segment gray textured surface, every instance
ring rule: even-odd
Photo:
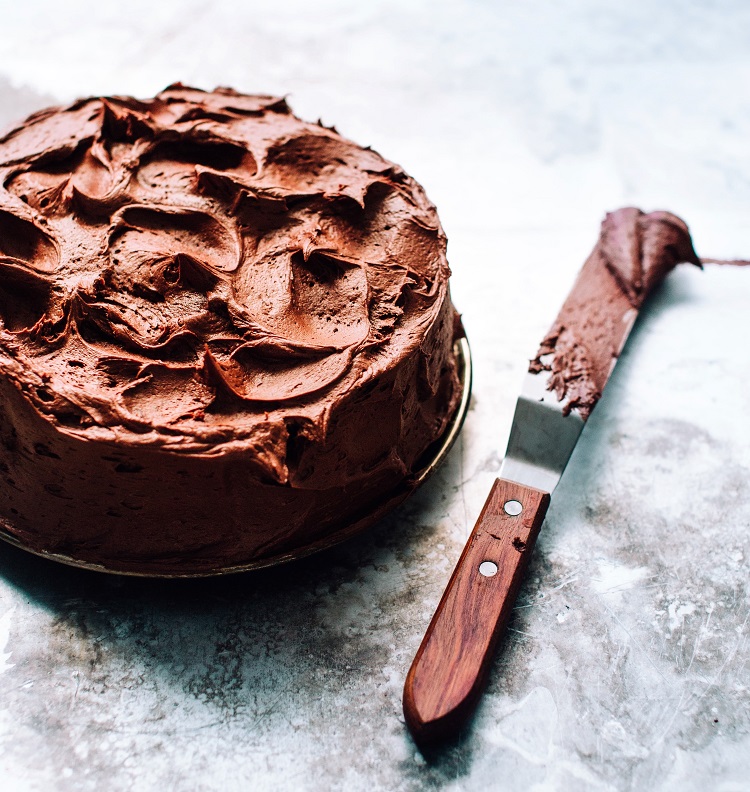
[[[128,3],[128,12],[91,2],[17,4],[4,8],[0,37],[0,124],[52,102],[92,92],[151,94],[173,80],[287,94],[301,116],[322,120],[406,166],[436,202],[450,239],[454,297],[470,333],[476,366],[475,397],[465,430],[447,465],[414,499],[371,533],[329,553],[282,569],[224,580],[174,584],[111,579],[54,566],[0,546],[0,789],[5,790],[488,790],[738,790],[750,788],[750,676],[748,558],[750,554],[750,356],[747,349],[750,270],[719,268],[677,271],[650,303],[554,497],[515,616],[478,717],[457,743],[426,761],[405,733],[400,707],[402,680],[446,579],[496,474],[522,373],[594,240],[603,211],[627,204],[672,210],[688,220],[701,256],[750,256],[750,6],[743,0],[704,2],[378,2],[359,5],[333,0],[321,3]]]

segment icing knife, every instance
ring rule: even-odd
[[[418,744],[429,745],[455,735],[473,712],[483,688],[498,641],[507,624],[552,494],[567,464],[586,421],[598,401],[646,296],[677,263],[685,261],[700,265],[684,221],[666,212],[644,213],[631,207],[608,214],[603,222],[599,240],[579,274],[557,318],[531,364],[518,400],[503,464],[408,672],[403,699],[405,720]]]

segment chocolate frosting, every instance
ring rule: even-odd
[[[575,408],[585,421],[596,405],[638,311],[649,294],[679,262],[702,265],[695,253],[687,225],[670,212],[658,211],[646,214],[636,208],[624,208],[608,214],[602,223],[600,237],[582,269],[555,322],[543,341],[529,368],[530,373],[549,372],[548,389],[555,391],[558,400],[565,401],[565,415]]]
[[[130,555],[148,564],[157,551],[178,557],[219,542],[233,562],[281,547],[309,540],[310,519],[325,520],[314,503],[299,504],[302,516],[291,522],[266,505],[257,508],[269,524],[251,526],[252,542],[228,551],[249,517],[224,490],[213,493],[234,503],[215,506],[230,529],[198,540],[189,532],[205,530],[183,502],[178,525],[166,544],[143,535],[111,541],[97,528],[98,550],[79,537],[92,531],[51,517],[36,507],[40,476],[80,470],[56,495],[78,502],[95,497],[85,480],[98,464],[99,490],[114,489],[112,512],[120,516],[129,497],[155,520],[162,510],[123,490],[122,473],[127,467],[145,482],[159,479],[172,501],[187,496],[185,482],[212,469],[198,463],[219,459],[240,463],[257,486],[300,490],[352,493],[351,510],[409,475],[420,455],[442,432],[460,396],[451,346],[458,326],[450,303],[444,238],[435,210],[420,187],[399,167],[341,137],[334,129],[298,120],[282,98],[242,95],[224,87],[208,93],[176,84],[149,101],[123,97],[91,98],[36,113],[0,140],[0,377],[9,397],[0,424],[9,454],[4,466],[17,468],[11,491],[26,477],[13,514],[4,514],[29,543],[92,558]],[[108,507],[94,504],[81,525]],[[35,460],[36,470],[23,468],[24,454]]]

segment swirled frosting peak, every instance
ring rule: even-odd
[[[38,378],[28,393],[39,411],[73,431],[129,431],[169,445],[196,446],[221,439],[229,427],[246,435],[259,432],[251,417],[262,416],[267,432],[269,412],[289,409],[303,419],[314,395],[326,392],[334,400],[386,361],[381,351],[413,344],[426,320],[440,308],[447,289],[444,238],[434,209],[415,182],[372,150],[361,148],[326,127],[297,120],[282,98],[242,95],[226,88],[207,93],[177,84],[147,102],[125,97],[93,98],[38,113],[0,139],[0,339],[19,378]],[[311,412],[325,412],[330,406],[317,403]]]

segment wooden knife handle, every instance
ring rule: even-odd
[[[453,736],[472,713],[484,686],[497,643],[510,617],[519,587],[550,500],[550,494],[499,478],[494,484],[478,520],[448,584],[406,678],[403,703],[406,722],[418,744],[427,745]]]

